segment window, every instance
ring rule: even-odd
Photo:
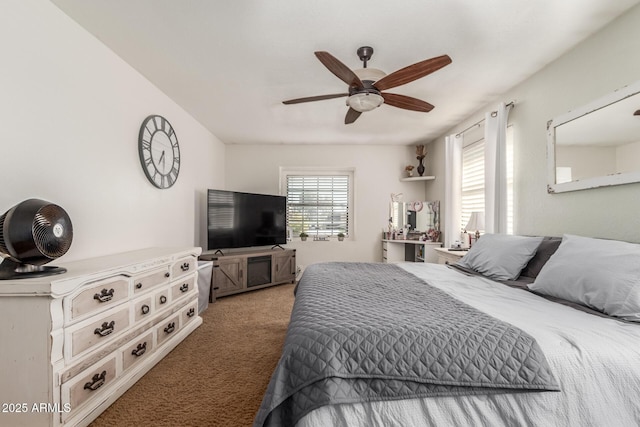
[[[484,164],[484,139],[480,139],[463,146],[462,155],[462,179],[461,202],[461,224],[464,228],[469,220],[472,212],[476,211],[481,212],[485,212],[485,187]]]
[[[339,233],[350,234],[350,217],[352,206],[352,190],[353,170],[338,171],[298,170],[282,170],[282,187],[287,197],[287,225],[292,231],[293,236],[298,236],[302,231],[314,236],[334,236]]]
[[[481,212],[485,212],[485,187],[484,164],[485,148],[484,138],[470,142],[464,145],[462,151],[462,177],[461,200],[461,223],[463,227],[467,224],[472,212],[476,211]],[[513,149],[514,145],[513,130],[512,126],[508,126],[506,132],[507,178],[507,233],[512,234],[514,231],[513,226],[514,220],[513,203],[514,197],[513,192],[514,176],[513,157],[514,159]]]

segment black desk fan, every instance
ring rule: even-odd
[[[0,264],[0,280],[10,280],[45,276],[64,273],[66,268],[43,265],[65,254],[71,246],[73,231],[71,221],[66,212],[61,207],[43,200],[35,199],[28,199],[14,206],[0,217],[0,253],[4,258]]]

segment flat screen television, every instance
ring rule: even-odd
[[[286,244],[286,197],[282,196],[209,189],[207,197],[207,212],[208,246],[209,250]]]

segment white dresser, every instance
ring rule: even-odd
[[[0,282],[0,426],[86,426],[203,322],[198,313],[197,258],[202,249],[197,248],[153,248],[68,263],[53,262],[68,269],[67,273],[45,277]]]

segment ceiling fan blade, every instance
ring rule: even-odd
[[[350,124],[356,121],[358,118],[362,113],[350,107],[345,117],[345,124]]]
[[[451,58],[447,55],[443,55],[441,56],[425,60],[406,67],[392,73],[375,82],[374,87],[380,91],[403,85],[418,79],[436,71],[452,62]]]
[[[289,100],[283,101],[283,104],[287,105],[308,102],[317,101],[336,98],[349,96],[348,92],[343,94],[335,94],[315,96],[300,98]]]
[[[396,94],[390,93],[381,93],[381,95],[384,99],[385,104],[399,108],[416,111],[423,112],[428,112],[432,110],[434,106],[424,101],[414,98],[403,95]]]
[[[329,53],[324,51],[314,52],[316,56],[328,70],[351,87],[362,88],[363,84],[357,75],[349,68]]]

